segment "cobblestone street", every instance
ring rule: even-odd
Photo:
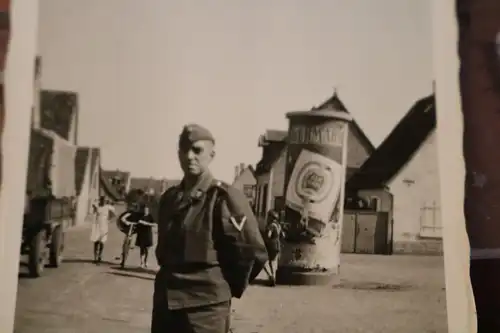
[[[234,301],[233,328],[234,333],[324,333],[328,332],[349,333],[359,332],[370,333],[443,333],[447,332],[443,261],[441,257],[342,255],[342,284],[336,287],[299,287],[279,286],[275,288],[252,285],[243,299]],[[90,262],[92,250],[89,240],[89,229],[80,227],[67,233],[66,242],[65,263],[58,269],[47,268],[43,277],[36,279],[23,277],[26,268],[21,266],[17,301],[15,333],[108,333],[149,332],[149,327],[154,274],[154,257],[149,258],[153,270],[147,271],[136,269],[140,260],[137,248],[132,254],[128,269],[124,271],[117,269],[122,234],[113,227],[105,249],[104,262],[99,267]]]

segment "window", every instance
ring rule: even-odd
[[[260,214],[260,206],[261,192],[261,188],[262,187],[258,186],[256,188],[256,199],[254,203],[254,210],[257,216],[258,215]]]
[[[430,203],[432,204],[426,203],[421,207],[420,224],[420,238],[442,238],[442,226],[440,216],[440,207],[434,202]]]
[[[244,185],[243,188],[244,195],[249,199],[253,199],[254,198],[254,194],[255,186],[253,185]]]

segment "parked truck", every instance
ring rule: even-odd
[[[66,227],[73,224],[75,196],[74,163],[76,148],[50,131],[32,128],[31,131],[26,193],[21,248],[21,258],[25,257],[30,277],[40,277],[43,273],[44,269],[48,264],[52,267],[59,267],[62,262],[64,247],[64,236]]]

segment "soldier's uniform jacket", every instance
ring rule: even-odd
[[[176,309],[213,304],[229,300],[233,297],[240,298],[248,285],[259,273],[268,259],[267,252],[255,217],[245,196],[238,190],[224,183],[216,181],[209,175],[205,175],[198,186],[189,194],[183,194],[182,184],[171,188],[165,192],[160,200],[158,215],[158,242],[156,250],[157,259],[161,268],[157,276],[156,288],[165,288],[169,309]]]

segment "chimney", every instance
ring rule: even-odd
[[[236,165],[235,168],[235,176],[234,174],[235,179],[239,176],[240,172],[239,169],[239,165]]]
[[[242,174],[244,172],[245,168],[245,163],[240,163],[239,172],[239,174]]]

